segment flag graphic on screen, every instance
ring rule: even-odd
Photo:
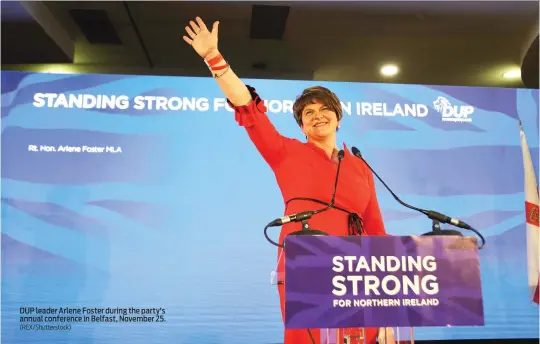
[[[521,143],[523,156],[525,187],[525,199],[526,219],[527,241],[528,267],[528,277],[529,285],[533,301],[538,304],[539,300],[540,263],[539,240],[539,198],[537,182],[532,161],[525,134],[522,128],[520,128]]]

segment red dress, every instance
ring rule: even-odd
[[[278,133],[266,114],[266,108],[254,89],[248,86],[254,100],[249,105],[236,107],[229,103],[234,108],[236,122],[245,128],[250,138],[262,156],[274,172],[286,206],[285,215],[322,208],[323,205],[310,201],[294,200],[289,203],[286,201],[296,198],[313,198],[328,203],[332,197],[337,169],[337,164],[330,159],[323,150],[312,144],[285,137]],[[362,220],[364,230],[369,235],[386,235],[381,214],[376,196],[373,175],[361,160],[351,154],[345,145],[345,155],[341,163],[339,179],[335,202],[336,206],[359,215]],[[309,221],[311,229],[319,229],[331,235],[349,235],[349,214],[339,210],[331,209],[311,217]],[[308,330],[285,330],[284,339],[285,344],[312,344]],[[301,229],[301,223],[289,223],[283,226],[279,239],[280,245],[289,233]],[[366,329],[366,343],[375,343],[378,329]],[[284,277],[284,257],[280,255],[282,249],[278,249],[278,273]],[[281,302],[281,308],[283,319],[285,314],[284,299],[284,284],[279,284],[278,289]],[[320,329],[310,329],[316,343],[320,344]],[[339,332],[359,332],[350,329]],[[344,343],[341,335],[337,343]]]

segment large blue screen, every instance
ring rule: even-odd
[[[270,271],[275,268],[276,251],[263,237],[263,226],[283,214],[283,203],[274,176],[228,108],[213,78],[195,78],[113,75],[66,75],[2,72],[2,342],[6,344],[39,343],[153,344],[178,343],[222,344],[275,343],[282,341],[283,327],[276,287],[270,284]],[[344,102],[344,116],[337,140],[359,148],[378,174],[408,203],[458,217],[481,231],[488,241],[480,255],[486,326],[482,327],[418,328],[416,339],[538,338],[538,311],[528,292],[523,170],[518,122],[522,121],[538,176],[538,90],[300,81],[247,80],[267,102],[270,118],[282,135],[305,140],[291,113],[293,100],[306,87],[318,84],[331,88]],[[166,323],[73,323],[70,331],[21,331],[20,320],[24,307],[109,307],[164,308]],[[432,229],[430,220],[397,204],[377,181],[378,195],[388,233],[395,235],[419,235]],[[277,239],[279,228],[271,234]]]

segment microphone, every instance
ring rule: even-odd
[[[418,208],[410,205],[402,201],[378,175],[362,156],[362,155],[359,149],[353,146],[351,150],[354,155],[363,161],[366,165],[391,194],[396,201],[402,205],[408,208],[422,213],[432,220],[434,220],[433,231],[423,235],[455,235],[462,236],[462,233],[458,231],[449,229],[443,230],[440,229],[439,223],[444,223],[451,224],[457,227],[473,231],[479,236],[482,241],[481,249],[484,246],[485,240],[482,235],[468,224],[460,220],[456,219],[435,211]]]
[[[280,226],[287,223],[292,222],[299,222],[310,218],[316,214],[327,210],[333,206],[335,202],[337,187],[340,171],[341,162],[344,157],[344,151],[340,150],[337,155],[338,159],[338,165],[335,180],[333,192],[331,200],[329,204],[324,208],[318,210],[310,211],[306,211],[286,216],[274,220],[267,226],[269,227]]]
[[[306,212],[302,212],[291,215],[286,216],[276,219],[269,223],[268,227],[282,226],[283,225],[290,222],[297,222],[309,219],[310,218],[317,212],[315,211],[304,211]]]
[[[344,157],[345,153],[344,150],[340,150],[338,153],[337,158],[338,156],[338,164],[335,181],[334,185],[333,194],[331,200],[331,201],[325,209],[326,210],[334,206],[336,196],[338,181],[338,179],[340,171],[341,162]]]
[[[301,230],[290,233],[289,235],[329,235],[325,232],[320,230],[310,229],[307,221],[314,215],[325,211],[329,209],[334,205],[336,196],[341,164],[343,158],[345,154],[344,150],[340,150],[337,155],[338,159],[338,164],[334,184],[332,197],[330,203],[325,207],[317,210],[300,212],[295,214],[282,217],[274,220],[268,224],[265,228],[264,233],[267,240],[275,246],[281,247],[283,246],[278,244],[269,238],[267,234],[267,229],[270,227],[281,226],[284,224],[291,222],[304,222]]]

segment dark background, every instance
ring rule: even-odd
[[[103,1],[89,2],[80,1],[34,2],[2,1],[2,68],[35,71],[170,75],[208,75],[208,70],[202,61],[182,39],[185,25],[198,14],[209,24],[220,19],[220,48],[237,73],[244,78],[263,78],[428,84],[471,86],[538,88],[538,1],[399,1],[353,2],[325,1],[265,2],[184,2]],[[400,73],[392,78],[384,78],[379,74],[380,65],[392,61],[400,67]],[[511,68],[521,68],[522,78],[506,79],[501,75]]]

